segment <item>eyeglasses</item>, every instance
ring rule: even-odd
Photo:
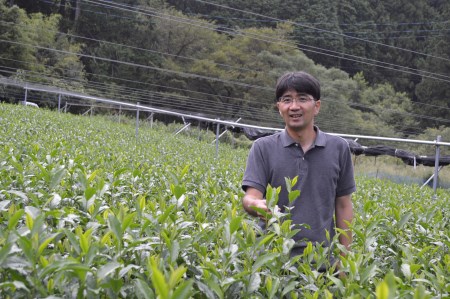
[[[308,95],[302,95],[298,97],[287,96],[283,96],[279,98],[279,102],[286,105],[291,105],[294,101],[300,104],[305,104],[314,100],[315,99]]]

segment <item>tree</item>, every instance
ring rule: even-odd
[[[161,63],[161,55],[152,50],[156,42],[156,38],[153,32],[154,21],[151,5],[158,5],[159,1],[132,0],[125,3],[113,3],[109,4],[101,3],[89,3],[81,2],[80,14],[74,25],[76,37],[83,45],[82,50],[85,55],[82,59],[90,81],[108,85],[113,83],[122,86],[126,85],[130,88],[142,88],[142,83],[152,82],[158,77],[152,67],[159,67]]]
[[[24,10],[16,6],[8,7],[4,5],[4,1],[0,1],[0,9],[5,21],[0,24],[0,37],[4,40],[0,45],[3,58],[0,58],[0,62],[4,67],[4,75],[14,77],[25,81],[45,83],[63,87],[71,86],[79,88],[83,85],[84,76],[83,67],[78,58],[79,46],[75,43],[70,43],[66,37],[58,33],[58,27],[60,19],[60,15],[52,15],[47,17],[40,13],[35,13],[28,16]]]
[[[426,59],[421,60],[419,66],[424,69],[432,73],[436,77],[441,79],[436,79],[424,77],[420,83],[416,86],[417,102],[417,112],[429,117],[421,121],[422,125],[428,127],[450,126],[449,122],[450,118],[450,86],[448,78],[448,74],[450,74],[450,36],[447,34],[434,37],[427,51],[429,54]],[[436,20],[432,28],[439,32],[445,32],[448,21],[450,17],[450,4],[446,1],[436,8],[441,11],[441,19]]]

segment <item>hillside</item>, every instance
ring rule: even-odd
[[[449,46],[448,23],[450,10],[448,1],[398,0],[384,3],[365,0],[353,1],[260,1],[220,0],[214,1],[147,0],[108,1],[102,0],[72,0],[56,1],[0,0],[0,102],[17,103],[25,98],[44,107],[55,108],[59,100],[71,104],[72,112],[79,112],[92,103],[88,100],[74,97],[69,93],[79,93],[135,103],[229,120],[241,119],[241,123],[269,126],[281,126],[279,115],[274,109],[274,88],[277,78],[287,71],[304,70],[316,76],[322,84],[322,109],[317,120],[323,130],[338,133],[414,138],[424,133],[429,138],[433,130],[450,132],[449,79]],[[43,89],[62,90],[64,94],[48,94],[26,88],[37,84]]]

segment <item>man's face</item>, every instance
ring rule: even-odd
[[[278,99],[277,106],[280,113],[283,118],[287,128],[294,131],[301,131],[305,129],[310,127],[312,128],[314,123],[313,122],[315,116],[319,113],[320,107],[320,100],[315,101],[313,97],[310,95],[302,93],[298,93],[294,90],[288,90]]]

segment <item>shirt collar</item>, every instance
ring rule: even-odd
[[[320,130],[317,126],[314,126],[314,130],[317,132],[316,138],[313,144],[315,146],[325,147],[326,143],[326,137],[325,133]],[[287,132],[285,128],[281,134],[281,139],[283,147],[287,147],[297,143],[295,142]]]

